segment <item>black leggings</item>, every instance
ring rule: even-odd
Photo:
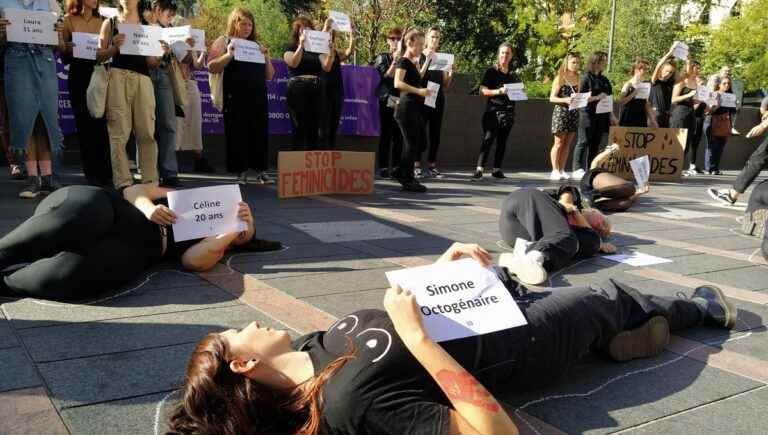
[[[128,282],[160,259],[162,249],[159,228],[145,217],[138,209],[120,197],[118,193],[91,186],[70,186],[58,190],[42,200],[32,216],[0,240],[0,270],[17,264],[32,263],[3,277],[5,286],[18,295],[44,299],[65,300],[83,300]]]
[[[703,134],[704,117],[694,116],[694,128],[691,139],[685,151],[685,155],[689,157],[689,164],[691,164],[698,167],[696,163],[697,160],[698,150]],[[690,135],[690,129],[689,132]]]
[[[381,129],[378,152],[378,159],[379,169],[384,169],[398,164],[402,154],[403,144],[403,139],[401,131],[394,118],[394,109],[387,106],[386,100],[379,102],[380,129]]]
[[[763,141],[750,156],[741,172],[738,175],[733,187],[738,193],[744,193],[750,185],[758,176],[762,170],[768,167],[768,136],[767,134]]]
[[[327,108],[327,121],[325,124],[325,129],[322,133],[321,142],[325,145],[326,149],[335,149],[337,132],[340,126],[340,121],[342,113],[344,101],[344,95],[339,93],[335,90],[332,89],[327,92],[326,104]]]
[[[425,106],[423,114],[425,125],[428,129],[428,139],[429,143],[428,148],[428,156],[427,160],[430,165],[436,163],[437,155],[440,146],[442,125],[445,103],[445,97],[438,97],[435,108]]]
[[[94,63],[88,60],[78,59],[73,59],[70,65],[68,84],[72,108],[75,117],[76,129],[82,164],[84,174],[89,183],[99,185],[112,185],[112,172],[109,136],[105,117],[96,119],[91,116],[87,108],[86,99],[86,93],[94,67]]]
[[[407,101],[401,100],[394,112],[394,116],[400,128],[404,141],[404,148],[399,163],[398,173],[394,176],[402,183],[414,179],[414,163],[416,158],[424,143],[424,130],[422,114],[422,105],[416,102]],[[396,161],[396,157],[393,153],[393,161]]]
[[[291,78],[288,83],[286,94],[286,101],[293,126],[292,137],[292,144],[294,151],[322,149],[324,144],[319,143],[319,131],[325,131],[327,122],[326,105],[324,88],[318,78]]]
[[[503,162],[507,140],[511,131],[511,125],[505,126],[501,126],[495,113],[494,112],[486,111],[483,116],[482,121],[483,136],[482,137],[481,148],[477,160],[477,166],[485,168],[490,152],[492,146],[496,141],[496,147],[494,159],[494,168],[501,168]]]
[[[591,183],[593,200],[592,205],[602,211],[616,212],[621,211],[625,211],[631,207],[635,201],[634,196],[636,192],[634,184],[611,173],[605,172],[601,172],[594,177]]]
[[[572,226],[568,224],[565,214],[558,203],[546,193],[534,188],[522,188],[508,195],[502,205],[499,227],[502,239],[510,246],[514,246],[516,239],[521,238],[525,240],[534,242],[530,249],[540,251],[545,258],[544,267],[551,272],[561,269],[576,258],[587,258],[593,256],[599,251],[601,240],[597,233],[591,229]]]
[[[602,117],[606,116],[605,114],[593,115],[580,114],[577,141],[574,151],[572,164],[573,172],[581,169],[585,170],[590,167],[592,160],[596,156],[604,134],[606,130],[605,126],[606,122]]]

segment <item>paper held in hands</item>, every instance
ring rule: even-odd
[[[72,32],[72,41],[74,45],[73,49],[73,57],[83,59],[95,60],[99,43],[99,34],[86,33],[82,32]]]
[[[304,40],[304,49],[309,52],[324,54],[330,53],[330,33],[326,32],[310,30],[305,29],[304,32],[305,39]]]
[[[708,89],[704,86],[701,86],[697,88],[696,99],[709,105],[713,93]]]
[[[45,11],[33,11],[20,9],[6,8],[3,11],[3,16],[12,24],[6,27],[6,33],[7,41],[11,42],[30,43],[46,45],[58,45],[58,33],[54,27],[57,21],[57,15],[53,13]]]
[[[636,93],[633,99],[642,99],[647,100],[650,96],[651,87],[651,83],[643,82],[636,85]]]
[[[736,108],[737,104],[736,95],[735,95],[731,93],[721,93],[720,96],[720,105],[721,107],[732,108]]]
[[[333,21],[333,29],[344,32],[350,33],[352,32],[351,21],[350,17],[345,13],[337,11],[329,11],[329,16]]]
[[[630,161],[630,165],[634,176],[636,180],[637,187],[641,188],[647,184],[649,180],[650,174],[650,160],[648,155],[645,155]]]
[[[122,23],[118,23],[118,32],[125,35],[125,41],[120,48],[120,54],[146,56],[155,56],[160,58],[164,53],[159,41],[163,38],[163,28],[156,26],[141,25]]]
[[[424,326],[428,334],[434,341],[439,342],[490,333],[527,324],[526,320],[510,293],[492,269],[485,268],[471,258],[461,260],[387,272],[386,276],[391,286],[399,285],[413,293],[423,317]]]
[[[509,100],[514,101],[523,101],[528,100],[527,94],[525,92],[523,82],[515,83],[505,84],[505,89]]]
[[[592,94],[589,92],[585,92],[583,93],[578,93],[572,94],[572,98],[573,97],[569,106],[569,110],[574,110],[582,108],[587,107],[589,98]]]
[[[429,107],[434,108],[436,107],[436,102],[440,86],[439,84],[431,81],[428,81],[427,85],[427,89],[431,90],[433,92],[429,96],[425,97],[424,104]]]
[[[235,185],[222,185],[207,187],[174,191],[170,191],[167,196],[169,207],[178,217],[177,221],[173,225],[174,241],[181,241],[247,230],[247,224],[237,217],[238,204],[242,199],[239,187]]]
[[[598,101],[596,108],[596,114],[610,113],[613,112],[613,98],[610,94],[604,98]]]
[[[454,63],[455,59],[454,55],[449,53],[439,53],[437,52],[432,55],[432,59],[429,66],[428,70],[450,71]]]
[[[689,55],[689,46],[683,42],[677,41],[673,49],[673,57],[683,60],[687,60]]]
[[[261,48],[257,42],[238,38],[232,38],[231,40],[234,46],[234,58],[239,61],[264,64],[266,61],[264,54],[261,52]]]

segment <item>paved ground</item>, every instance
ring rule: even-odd
[[[182,272],[177,264],[164,264],[95,302],[75,305],[25,300],[0,305],[0,433],[162,433],[166,414],[174,401],[190,349],[205,332],[242,325],[255,319],[275,327],[287,327],[298,333],[328,326],[336,317],[360,308],[380,307],[386,283],[384,271],[428,263],[454,241],[478,242],[496,255],[506,249],[498,243],[497,211],[505,194],[521,186],[546,186],[545,173],[519,174],[504,182],[469,183],[467,172],[429,183],[429,195],[403,193],[391,182],[377,182],[376,194],[363,197],[342,196],[278,201],[273,188],[253,185],[247,187],[247,198],[255,212],[259,236],[283,241],[289,248],[279,253],[234,255],[207,274],[196,275]],[[675,336],[665,353],[656,358],[616,364],[595,356],[582,361],[558,386],[523,394],[511,392],[503,397],[524,433],[764,433],[768,423],[768,353],[766,323],[768,316],[768,268],[758,252],[759,240],[739,234],[741,208],[714,207],[702,188],[711,183],[726,184],[735,174],[722,177],[700,178],[679,184],[657,184],[634,212],[613,216],[616,243],[624,251],[635,251],[671,259],[671,263],[639,268],[597,258],[573,265],[551,279],[553,286],[581,285],[612,277],[632,283],[643,291],[663,295],[690,294],[695,286],[710,282],[724,287],[739,308],[738,329],[730,333],[703,327]],[[324,243],[294,225],[338,221],[372,221],[387,227],[366,227],[361,240]],[[0,236],[33,212],[35,202],[16,199],[19,182],[1,181],[0,186]],[[195,180],[190,186],[204,185],[223,180]],[[354,224],[341,224],[335,228],[353,228]]]

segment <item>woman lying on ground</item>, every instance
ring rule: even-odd
[[[533,188],[523,188],[509,194],[503,202],[499,224],[500,234],[505,243],[514,248],[514,252],[501,254],[499,265],[505,267],[524,284],[539,285],[547,279],[547,273],[557,271],[575,260],[592,257],[599,252],[613,253],[617,250],[612,244],[601,241],[610,235],[611,229],[610,221],[598,210],[589,208],[582,208],[581,196],[578,189],[572,186],[563,186],[558,191],[546,192]]]
[[[263,328],[256,321],[241,329],[210,333],[199,343],[190,358],[181,400],[171,417],[169,433],[176,434],[386,434],[517,434],[515,425],[485,385],[496,391],[544,386],[564,374],[573,363],[592,350],[604,351],[618,362],[660,354],[673,331],[706,322],[726,328],[734,327],[736,311],[717,287],[698,287],[691,299],[676,299],[645,295],[613,280],[590,287],[559,288],[540,293],[511,288],[529,325],[485,335],[435,343],[424,329],[419,307],[411,293],[398,287],[388,289],[383,300],[386,311],[362,310],[342,317],[327,330],[311,333],[291,342],[287,332]],[[451,261],[468,254],[487,267],[492,258],[478,245],[454,244],[437,262]]]
[[[580,188],[583,198],[589,205],[602,211],[613,212],[626,211],[638,200],[640,196],[649,192],[648,183],[637,190],[633,183],[600,168],[600,166],[619,150],[618,144],[612,144],[594,158],[589,169],[581,179]]]
[[[280,248],[280,243],[253,239],[255,231],[250,209],[247,203],[241,201],[238,206],[238,217],[249,225],[247,230],[180,242],[175,241],[171,225],[178,218],[167,206],[167,190],[151,184],[137,184],[123,189],[123,197],[119,192],[90,186],[70,186],[59,190],[44,199],[36,209],[34,215],[0,239],[0,296],[25,297],[59,300],[84,300],[124,284],[135,278],[144,270],[164,260],[179,259],[186,270],[204,271],[213,267],[229,248],[256,250],[271,250]],[[22,268],[7,270],[12,266],[30,263]]]

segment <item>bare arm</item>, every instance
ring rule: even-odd
[[[181,263],[185,269],[198,272],[206,271],[213,267],[224,255],[227,249],[233,244],[245,243],[253,237],[255,231],[250,208],[247,203],[241,201],[238,205],[238,218],[246,222],[248,227],[246,231],[228,233],[206,238],[195,244],[185,251],[181,259]]]
[[[663,66],[671,56],[673,51],[674,43],[670,49],[664,56],[660,58],[655,67],[652,77],[651,82],[654,83],[660,79],[661,69],[662,71]]]
[[[405,82],[404,79],[406,71],[403,69],[397,69],[395,73],[394,80],[394,84],[396,89],[400,90],[401,92],[410,93],[424,97],[426,97],[428,92],[426,88],[417,88],[410,85]]]
[[[631,101],[635,97],[637,93],[636,87],[632,92],[628,92],[629,88],[633,85],[631,81],[627,81],[623,86],[620,94],[624,96],[619,97],[619,104],[624,105]]]
[[[305,40],[304,32],[302,32],[299,37],[298,45],[295,51],[285,51],[283,58],[285,62],[289,68],[296,68],[302,60],[304,51],[304,38]]]
[[[318,57],[320,57],[321,65],[324,72],[328,72],[332,69],[335,58],[337,54],[336,50],[333,45],[331,41],[331,48],[329,54],[322,54]]]
[[[654,128],[658,128],[657,115],[655,110],[650,102],[650,100],[646,100],[645,104],[645,108],[647,116],[648,126]]]
[[[421,78],[424,78],[428,70],[432,60],[432,56],[427,56],[426,59],[419,72]]]
[[[505,92],[505,88],[503,87],[496,89],[491,89],[481,85],[480,90],[480,94],[486,97],[499,96],[504,94]]]
[[[268,82],[269,81],[273,80],[275,73],[274,65],[273,64],[270,55],[269,51],[265,46],[264,48],[264,53],[266,61],[266,68],[265,72],[266,76],[265,78]]]
[[[138,209],[151,221],[161,225],[169,225],[174,223],[177,217],[169,208],[164,205],[155,205],[153,201],[157,199],[167,197],[168,189],[163,188],[150,184],[135,184],[128,187],[123,190],[123,197]]]
[[[561,80],[559,76],[553,80],[552,86],[550,92],[549,101],[554,104],[566,104],[570,105],[572,97],[559,97],[557,96],[559,92],[561,85]]]
[[[696,90],[693,90],[686,94],[681,94],[683,88],[686,82],[682,81],[674,85],[671,101],[674,104],[676,104],[690,99],[696,92]]]
[[[209,73],[216,74],[223,72],[226,67],[234,58],[234,46],[231,41],[229,45],[226,45],[226,38],[222,36],[217,39],[211,47],[211,55],[209,58],[208,65]]]
[[[119,34],[112,38],[112,20],[105,20],[102,24],[100,32],[99,47],[97,51],[97,62],[104,62],[110,59],[115,55],[119,53],[119,47],[124,42],[125,36],[121,34]],[[113,45],[110,45],[110,40],[112,40]]]
[[[594,169],[599,167],[606,161],[607,161],[614,152],[618,151],[619,147],[617,144],[612,144],[607,146],[604,150],[595,157],[591,163],[590,169]]]

